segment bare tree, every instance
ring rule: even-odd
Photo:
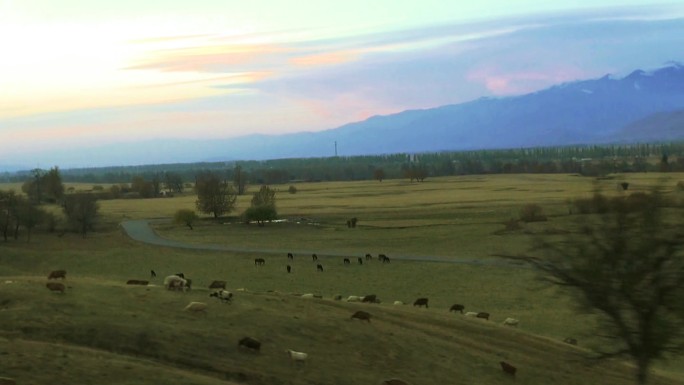
[[[67,195],[64,202],[63,210],[70,224],[85,238],[88,231],[93,229],[98,217],[99,206],[95,195],[86,193],[82,193]]]
[[[598,335],[608,339],[599,352],[599,357],[629,356],[637,366],[636,378],[639,384],[647,384],[649,369],[653,362],[661,359],[669,353],[681,353],[684,347],[684,258],[682,254],[684,240],[681,221],[667,221],[663,211],[664,204],[662,194],[655,190],[650,193],[639,193],[626,197],[608,198],[598,193],[594,198],[580,203],[586,209],[587,204],[595,206],[593,212],[604,212],[600,214],[583,214],[577,230],[560,241],[538,238],[530,255],[505,257],[527,261],[551,283],[568,289],[585,308],[596,311],[603,321]]]
[[[196,176],[195,190],[197,194],[196,207],[200,212],[211,214],[216,218],[228,213],[234,209],[237,195],[234,189],[225,180],[221,180],[217,175],[210,172],[203,172]]]

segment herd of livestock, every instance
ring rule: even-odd
[[[178,273],[164,278],[163,282],[166,289],[176,291],[189,291],[192,286],[192,280],[185,277],[183,273]],[[216,289],[208,296],[216,298],[222,302],[231,303],[234,294],[226,289],[226,281],[215,280],[209,285],[209,289]],[[54,270],[48,276],[47,288],[54,292],[64,293],[66,288],[63,282],[66,278],[66,270]],[[449,308],[449,312],[459,312],[465,316],[488,320],[491,315],[487,312],[465,312],[465,306],[461,304],[454,304]],[[238,347],[256,352],[260,352],[261,342],[251,337],[244,337],[238,341]],[[363,296],[349,296],[345,299],[347,302],[380,303],[375,293]],[[206,313],[207,303],[192,301],[183,310],[195,313]],[[306,362],[308,354],[287,349],[286,352],[293,362],[302,363]],[[352,313],[351,318],[371,322],[371,313],[360,310]],[[514,376],[518,369],[506,362],[501,361],[500,366],[504,373]],[[429,298],[421,297],[412,302],[414,307],[423,307],[428,308]],[[126,282],[127,285],[148,285],[150,281],[144,280],[131,279]],[[512,318],[506,318],[501,324],[509,326],[518,326],[519,320]],[[398,379],[392,379],[382,382],[389,385],[401,385],[407,383]],[[320,296],[309,293],[299,295],[303,299],[323,298]],[[378,260],[384,263],[389,263],[390,259],[385,254],[379,254]],[[255,266],[262,266],[266,261],[262,258],[255,258]],[[564,342],[575,345],[577,341],[572,338],[566,338]],[[312,261],[318,262],[318,255],[312,253]],[[343,258],[343,264],[351,264],[351,259]],[[156,278],[156,272],[151,269],[150,278]],[[294,255],[288,252],[287,256],[288,260],[293,260]],[[323,265],[317,264],[317,271],[323,271]],[[363,264],[364,259],[358,257],[357,264]],[[366,254],[365,259],[367,261],[373,258],[370,254]],[[338,295],[333,298],[339,301],[343,300],[342,296]],[[400,301],[394,301],[393,305],[405,305]],[[291,265],[286,265],[287,272],[291,273]],[[61,278],[62,282],[56,282],[56,280]]]

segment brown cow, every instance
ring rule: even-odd
[[[261,351],[260,350],[261,343],[257,340],[253,338],[249,337],[245,337],[241,339],[240,338],[238,345],[238,347],[244,347],[253,351],[257,352]]]
[[[413,306],[425,306],[427,309],[428,307],[428,298],[419,298],[415,300]]]
[[[454,311],[460,311],[463,315],[464,309],[464,305],[460,304],[456,304],[452,305],[449,311],[451,312]]]
[[[63,293],[65,292],[65,286],[63,283],[55,282],[48,282],[47,284],[46,282],[46,287],[51,291],[57,291]]]
[[[131,279],[126,282],[127,285],[143,285],[145,286],[149,284],[149,281],[145,280],[139,280]]]
[[[351,319],[355,319],[365,320],[368,322],[370,322],[371,315],[367,312],[363,311],[356,311],[351,317]]]
[[[53,271],[49,274],[48,279],[58,279],[56,278],[65,279],[66,277],[66,270],[56,270],[54,271]]]
[[[370,295],[367,295],[362,298],[361,302],[368,303],[373,303],[380,302],[377,300],[377,296],[374,294]]]
[[[486,312],[480,312],[476,315],[477,318],[486,319],[484,320],[489,320],[490,314]]]
[[[209,285],[209,289],[226,289],[226,281],[223,281],[215,280]]]
[[[500,364],[503,371],[508,374],[512,376],[515,376],[517,369],[517,368],[504,361],[500,361]]]

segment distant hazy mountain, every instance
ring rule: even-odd
[[[316,133],[302,133],[274,136],[254,135],[228,140],[167,140],[142,142],[52,154],[53,164],[65,167],[92,165],[119,165],[211,161],[333,156],[336,142],[339,155],[353,155],[454,150],[509,148],[540,146],[669,140],[684,140],[684,65],[673,64],[650,72],[638,70],[621,79],[605,76],[598,79],[567,83],[526,95],[502,98],[485,98],[465,103],[422,110],[411,110],[387,116],[376,116],[363,121]]]
[[[638,70],[621,79],[605,76],[599,79],[573,82],[552,87],[545,90],[521,96],[502,98],[485,98],[466,103],[423,110],[413,110],[386,116],[376,116],[364,121],[345,125],[328,131],[277,136],[251,136],[225,142],[225,156],[236,158],[272,158],[302,156],[325,156],[333,154],[336,140],[341,155],[347,155],[518,147],[665,140],[684,140],[681,115],[666,113],[684,109],[684,66],[673,64],[650,72]]]

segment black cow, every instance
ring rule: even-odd
[[[362,302],[367,303],[374,303],[378,302],[377,300],[377,296],[374,294],[370,295],[367,295],[362,298]]]
[[[500,361],[500,364],[503,371],[508,374],[512,376],[515,376],[517,369],[517,368],[504,361]]]
[[[360,257],[358,257],[357,260],[360,265],[364,264],[363,263],[363,259]]]
[[[370,254],[366,254],[365,257],[366,260],[372,260],[372,255]]]
[[[155,271],[154,270],[150,270],[150,278],[155,278],[157,275]]]
[[[291,271],[291,267],[292,266],[288,265],[286,267],[288,273],[292,272]]]
[[[351,317],[351,319],[356,319],[365,320],[368,322],[370,322],[371,315],[367,312],[363,311],[356,311]]]
[[[254,261],[256,266],[261,266],[265,264],[265,260],[262,258],[256,258]]]
[[[489,320],[490,314],[486,312],[479,312],[476,316],[477,318],[481,318],[487,320]]]
[[[344,264],[350,264],[350,259],[348,258],[344,258],[343,261]]]
[[[261,343],[257,340],[250,337],[245,337],[241,339],[240,338],[238,345],[238,347],[243,347],[247,348],[256,352],[259,352],[260,350]]]
[[[312,254],[312,261],[317,261],[318,259],[317,255],[315,254],[316,253]]]
[[[288,259],[293,260],[293,255],[292,253],[288,253],[287,256]]]
[[[414,301],[413,306],[419,306],[417,307],[424,306],[427,308],[428,308],[428,298],[419,298]]]
[[[323,272],[323,266],[321,264],[317,264],[317,271]]]
[[[453,311],[460,311],[463,315],[464,309],[464,305],[460,304],[453,304],[449,310],[450,312]]]

